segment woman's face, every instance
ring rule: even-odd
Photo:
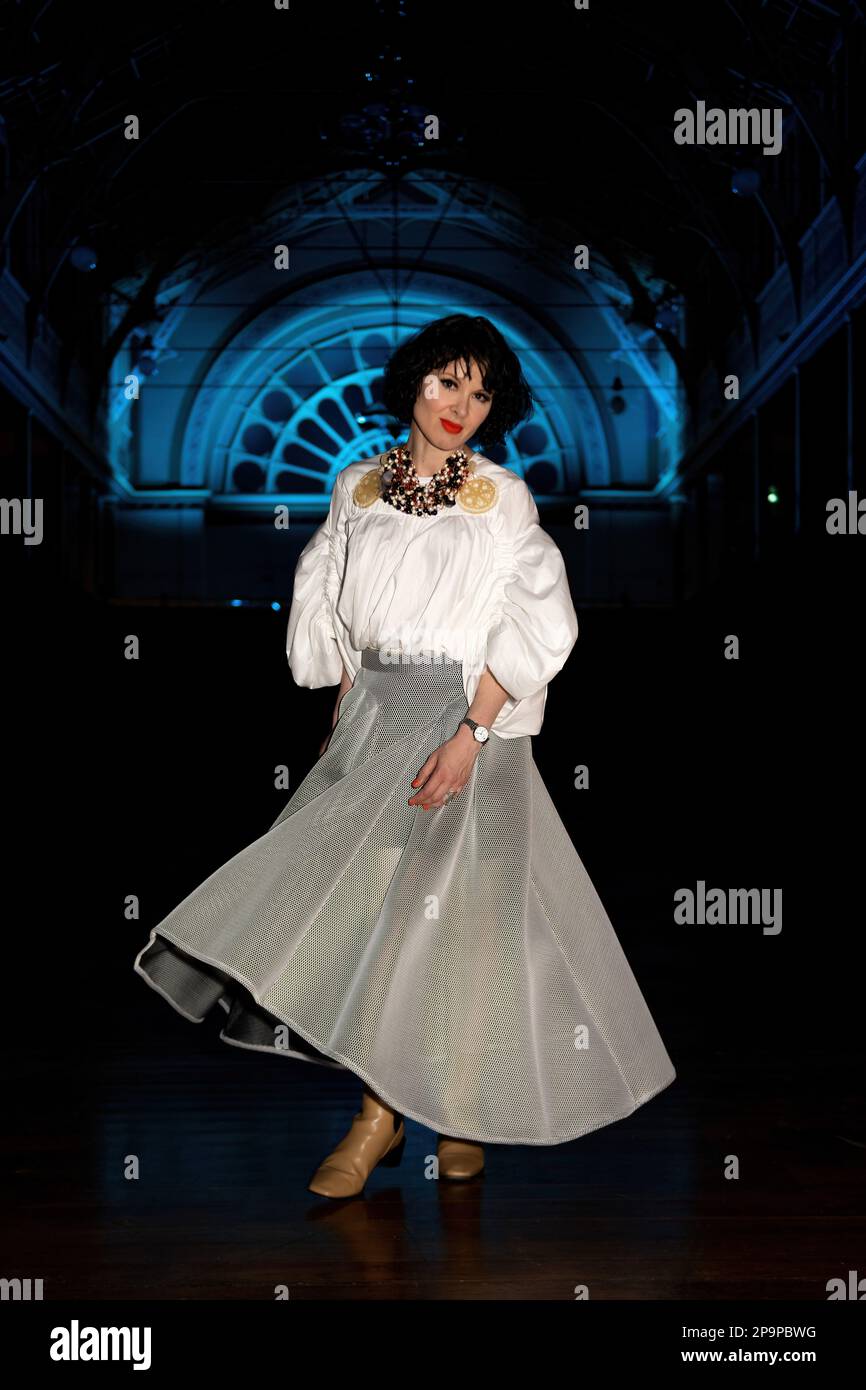
[[[468,376],[460,364],[452,362],[445,368],[426,374],[415,402],[414,422],[433,447],[450,452],[459,447],[464,447],[475,434],[489,413],[492,406],[492,393],[485,390],[477,364],[472,359]]]

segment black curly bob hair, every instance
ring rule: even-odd
[[[468,374],[471,359],[476,362],[486,390],[492,393],[491,409],[475,435],[481,448],[500,445],[511,431],[531,414],[534,402],[517,358],[495,325],[486,318],[454,314],[431,322],[395,350],[385,368],[382,395],[386,410],[401,425],[411,423],[417,398],[425,376],[457,361]]]

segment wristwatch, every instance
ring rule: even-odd
[[[476,741],[482,745],[489,739],[490,731],[486,726],[480,724],[467,716],[459,722],[462,724],[467,724],[470,728]]]

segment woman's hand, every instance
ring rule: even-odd
[[[475,740],[469,727],[463,723],[454,735],[433,752],[419,771],[411,785],[421,788],[409,800],[409,805],[421,805],[425,810],[445,805],[445,794],[450,791],[453,799],[468,781],[482,746]]]

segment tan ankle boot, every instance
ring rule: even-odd
[[[484,1157],[482,1144],[476,1142],[439,1135],[437,1147],[438,1167],[439,1176],[452,1180],[466,1180],[476,1176],[482,1172],[484,1167]]]
[[[349,1132],[319,1167],[308,1186],[309,1191],[332,1198],[342,1198],[356,1195],[361,1192],[371,1171],[377,1164],[389,1167],[399,1165],[405,1145],[405,1128],[402,1115],[383,1104],[365,1089],[361,1109],[354,1117]]]

